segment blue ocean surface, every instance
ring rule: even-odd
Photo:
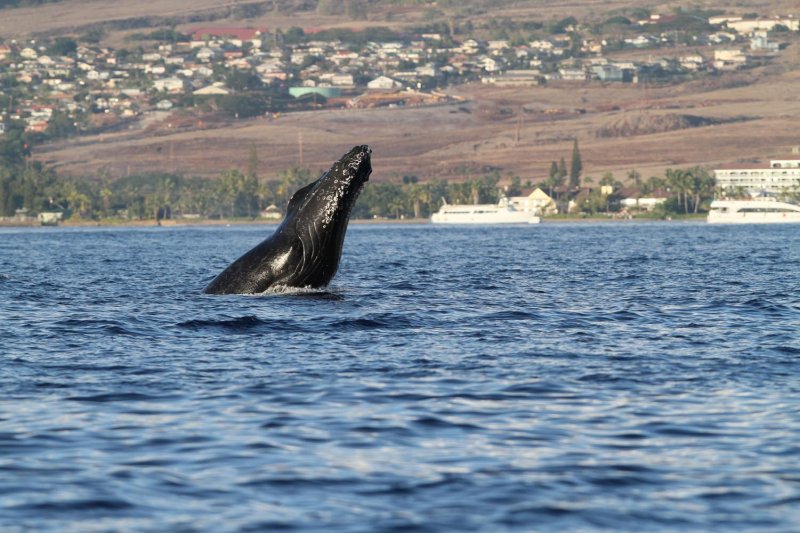
[[[329,289],[254,296],[209,296],[200,291],[231,261],[272,233],[269,226],[163,228],[1,229],[0,242],[0,529],[5,532],[182,531],[632,531],[721,531],[796,532],[800,526],[800,228],[793,226],[712,226],[696,223],[542,224],[538,226],[461,228],[424,225],[350,225],[339,272]]]

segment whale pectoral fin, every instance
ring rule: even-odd
[[[287,218],[290,213],[296,211],[306,198],[314,187],[317,182],[312,182],[295,192],[289,201],[287,208]]]

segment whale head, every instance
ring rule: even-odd
[[[261,293],[273,287],[302,287],[319,288],[328,284],[337,271],[342,252],[344,238],[352,209],[363,186],[371,174],[371,150],[365,144],[353,148],[315,181],[298,190],[289,202],[285,219],[272,235],[235,261],[209,283],[204,292],[214,294],[248,294]]]
[[[353,148],[315,181],[299,190],[294,194],[289,203],[285,220],[286,230],[294,234],[295,239],[302,245],[302,261],[293,278],[292,285],[317,287],[326,285],[337,271],[342,251],[344,238],[352,209],[363,187],[371,173],[371,149],[366,145],[360,145]]]
[[[288,203],[286,219],[293,222],[295,227],[314,225],[320,232],[338,226],[346,226],[353,206],[364,184],[371,174],[371,149],[365,144],[353,148],[315,181],[297,191]]]

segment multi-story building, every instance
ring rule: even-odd
[[[800,151],[788,157],[772,160],[767,164],[730,165],[714,170],[716,184],[724,193],[737,195],[742,193],[746,193],[754,196],[763,194],[778,195],[800,191]]]

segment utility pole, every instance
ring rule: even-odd
[[[300,129],[298,132],[298,141],[299,161],[299,165],[301,168],[304,164],[303,153],[303,137],[302,132]]]

